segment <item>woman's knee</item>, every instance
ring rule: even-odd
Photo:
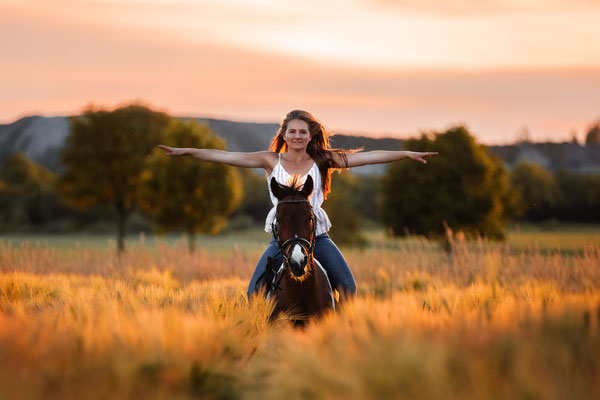
[[[319,239],[315,248],[315,256],[321,263],[328,273],[332,285],[340,292],[344,292],[344,294],[352,294],[356,293],[356,284],[352,273],[347,262],[339,249],[331,239],[326,235]]]

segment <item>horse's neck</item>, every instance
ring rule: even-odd
[[[328,309],[335,309],[335,303],[329,282],[326,273],[317,265],[314,262],[311,267],[310,274],[302,281],[295,279],[289,275],[289,271],[286,270],[280,284],[281,290],[276,290],[270,293],[276,298],[276,312],[291,309],[308,315],[319,314]]]

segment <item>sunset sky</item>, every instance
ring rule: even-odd
[[[512,143],[527,131],[532,140],[569,140],[574,132],[582,140],[587,126],[600,117],[600,1],[592,0],[258,0],[30,0],[0,0],[0,123],[9,123],[24,115],[74,115],[90,104],[111,108],[136,99],[177,116],[209,116],[243,121],[278,122],[291,108],[309,109],[334,132],[403,137],[416,136],[420,131],[441,130],[462,122],[484,143]]]

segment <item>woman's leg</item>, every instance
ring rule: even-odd
[[[317,236],[314,251],[315,257],[327,271],[331,286],[347,296],[353,296],[356,292],[356,284],[352,273],[345,259],[338,248],[326,233]]]
[[[264,252],[257,264],[254,271],[249,284],[247,291],[247,296],[250,298],[257,290],[256,285],[259,278],[265,271],[266,265],[267,265],[268,257],[274,258],[275,256],[278,260],[278,264],[280,265],[282,261],[282,256],[279,251],[276,241],[272,240],[267,247]],[[260,286],[264,285],[265,282],[261,282]]]

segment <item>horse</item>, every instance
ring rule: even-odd
[[[276,214],[272,227],[273,235],[276,241],[283,259],[281,264],[277,265],[276,259],[270,258],[267,264],[267,298],[274,298],[275,304],[270,319],[274,320],[279,314],[286,313],[291,316],[293,324],[303,326],[309,319],[322,317],[325,313],[335,309],[335,302],[334,293],[325,270],[313,255],[316,238],[316,219],[311,205],[308,199],[313,189],[313,180],[311,176],[307,176],[306,180],[302,186],[299,176],[294,176],[289,186],[280,185],[273,177],[270,182],[271,191],[278,200],[276,208]]]

